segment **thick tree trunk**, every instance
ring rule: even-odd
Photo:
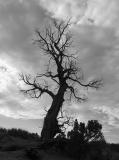
[[[61,107],[62,107],[64,99],[64,94],[66,90],[66,86],[64,84],[63,86],[59,88],[59,90],[57,94],[54,98],[51,106],[48,112],[47,113],[46,117],[44,118],[44,122],[43,127],[41,133],[41,139],[45,141],[46,141],[53,138],[56,134],[60,132],[60,129],[58,125],[57,117]]]

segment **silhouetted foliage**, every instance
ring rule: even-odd
[[[8,136],[19,137],[25,139],[35,139],[33,140],[37,139],[41,139],[40,138],[37,133],[31,133],[27,131],[20,129],[13,128],[11,129],[0,128],[0,138],[2,138],[4,136]]]
[[[96,157],[97,152],[98,153],[100,153],[100,156],[101,158],[102,148],[104,149],[106,143],[103,134],[101,130],[102,130],[102,125],[96,120],[92,120],[88,121],[87,126],[86,124],[81,122],[79,124],[77,120],[77,118],[74,122],[74,125],[72,130],[67,133],[67,138],[64,137],[63,138],[61,134],[58,135],[59,142],[60,141],[62,140],[64,143],[62,146],[63,150],[70,156],[76,158],[82,158],[80,157],[85,156],[89,154],[91,155],[89,156]],[[92,151],[93,149],[94,153],[93,155]],[[92,160],[94,158],[90,159]]]
[[[29,89],[23,90],[21,91],[25,93],[25,94],[29,94],[32,98],[39,98],[44,94],[46,94],[50,96],[52,100],[52,103],[48,110],[45,119],[44,117],[44,122],[43,127],[41,132],[41,136],[42,140],[46,140],[46,141],[53,138],[56,134],[60,132],[60,128],[59,127],[57,118],[60,111],[67,96],[67,100],[71,101],[73,97],[73,99],[77,100],[77,102],[81,102],[87,100],[87,99],[86,95],[81,94],[80,95],[78,91],[86,88],[90,88],[99,89],[102,84],[102,80],[96,79],[91,80],[87,82],[83,80],[83,73],[79,63],[78,57],[76,57],[75,52],[74,50],[74,53],[70,52],[69,48],[72,47],[72,36],[69,31],[70,21],[66,22],[62,21],[58,21],[54,20],[52,24],[45,28],[45,32],[39,31],[39,29],[36,30],[37,39],[35,40],[35,44],[39,45],[37,46],[44,52],[38,52],[40,53],[47,57],[48,62],[47,63],[47,67],[45,72],[43,73],[39,73],[34,77],[27,75],[21,74],[21,80],[23,80],[25,84],[29,86]]]
[[[68,135],[68,138],[75,141],[79,143],[85,143],[100,141],[105,141],[103,134],[101,130],[102,130],[102,125],[96,120],[89,120],[87,124],[86,126],[86,124],[81,122],[79,123],[78,124],[77,118],[74,123],[74,126],[72,130],[68,132],[67,137]]]
[[[79,124],[77,120],[74,120],[74,125],[72,129],[67,135],[63,132],[56,136],[55,138],[48,141],[42,142],[44,141],[38,141],[41,142],[34,146],[29,145],[29,146],[20,145],[16,143],[10,143],[9,145],[9,138],[7,144],[3,146],[1,149],[1,151],[14,151],[21,150],[21,149],[25,151],[27,157],[32,160],[38,160],[43,158],[41,153],[43,153],[39,151],[48,151],[48,153],[58,153],[71,157],[78,160],[80,159],[85,160],[83,159],[96,160],[110,160],[111,154],[110,150],[118,151],[118,146],[111,144],[113,145],[107,145],[104,139],[104,137],[101,130],[102,130],[102,125],[96,120],[89,120],[87,124],[80,122]],[[8,129],[0,128],[0,135],[8,137],[19,137],[25,139],[27,135],[27,139],[29,143],[30,141],[32,136],[32,140],[35,140],[37,136],[26,131],[19,129]],[[38,139],[36,140],[39,140],[39,136]]]

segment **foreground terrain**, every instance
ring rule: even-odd
[[[61,139],[61,140],[56,141],[52,141],[48,143],[41,143],[40,138],[37,134],[32,134],[25,131],[13,129],[9,131],[4,130],[0,128],[0,160],[76,160],[74,159],[81,160],[119,160],[119,144],[110,144],[104,143],[106,144],[95,143],[84,146],[80,149],[78,144],[78,153],[79,151],[81,152],[81,156],[77,158],[76,156],[77,152],[77,144],[73,143],[70,143]]]

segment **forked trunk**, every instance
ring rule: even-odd
[[[63,86],[59,88],[59,90],[57,94],[54,98],[51,106],[48,112],[47,113],[46,117],[44,118],[44,122],[43,127],[41,133],[41,138],[44,142],[45,141],[52,139],[56,134],[60,132],[60,129],[58,125],[57,117],[61,107],[62,107],[64,99],[64,94],[66,90],[66,86],[64,84]]]

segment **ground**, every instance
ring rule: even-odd
[[[0,138],[0,160],[72,160],[74,159],[67,156],[61,152],[57,152],[54,147],[54,150],[51,146],[51,144],[49,145],[41,146],[45,148],[42,148],[38,149],[40,142],[40,140],[36,138],[35,139],[31,138],[32,139],[25,139],[20,137],[8,136],[8,135]],[[109,153],[109,156],[103,159],[103,160],[119,160],[119,144],[106,144],[106,149],[104,149],[104,155],[108,153]],[[92,148],[88,153],[87,156],[83,155],[86,157],[80,160],[94,160],[94,158],[92,158],[95,153],[95,150],[93,154],[92,150],[93,152]],[[27,155],[28,151],[30,151],[30,156]],[[101,156],[99,153],[98,158],[102,158],[99,156]],[[37,155],[38,157],[38,159],[34,157]],[[32,156],[31,157],[31,152],[33,152]],[[72,145],[70,149],[72,149],[73,146]],[[49,147],[47,150],[47,146]]]
[[[0,152],[0,159],[3,160],[31,160],[24,154],[26,153],[22,150],[23,151],[14,151]],[[69,158],[67,158],[58,154],[59,155],[46,153],[41,153],[42,157],[43,155],[42,160],[72,160]]]

